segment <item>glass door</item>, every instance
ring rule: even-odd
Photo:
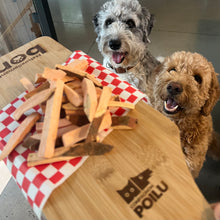
[[[1,56],[21,46],[30,41],[43,35],[50,36],[56,40],[56,35],[55,31],[51,17],[50,12],[47,1],[48,0],[0,0],[0,56]]]

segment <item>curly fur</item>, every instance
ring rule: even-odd
[[[96,40],[100,51],[104,58],[103,63],[104,66],[111,69],[120,75],[125,80],[145,93],[146,83],[146,77],[159,63],[151,54],[148,50],[147,46],[150,41],[149,39],[149,35],[153,26],[154,17],[146,8],[142,8],[137,0],[112,0],[105,3],[100,10],[95,16],[93,20],[94,25],[97,36]],[[119,68],[124,70],[123,74],[118,72]],[[117,45],[112,47],[112,43],[117,42]]]
[[[213,130],[211,112],[219,98],[220,92],[218,79],[212,64],[205,58],[201,55],[197,53],[183,52],[177,52],[166,58],[162,64],[157,67],[148,80],[147,93],[151,104],[155,108],[175,122],[180,129],[181,143],[187,164],[193,176],[197,177],[202,167],[209,147],[211,151],[220,156],[220,148],[218,145],[216,134]]]

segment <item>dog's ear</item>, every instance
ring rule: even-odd
[[[148,37],[150,34],[153,27],[154,22],[155,18],[155,16],[150,14],[150,13],[146,8],[142,8],[143,22],[143,31],[144,35],[143,37],[143,41],[146,42],[150,43],[150,41]]]
[[[98,25],[98,20],[99,14],[97,13],[93,18],[92,22],[93,22],[95,28],[98,27],[99,23]]]
[[[99,16],[100,16],[98,12],[93,18],[93,20],[92,20],[95,30],[95,31],[98,35],[100,30],[99,23]]]
[[[148,21],[147,32],[148,30],[148,35],[150,35],[151,31],[152,30],[155,18],[156,17],[152,14],[151,16],[150,14],[150,19]]]
[[[219,84],[217,76],[219,74],[215,73],[213,66],[210,62],[210,65],[212,69],[212,78],[210,87],[209,92],[209,99],[207,100],[206,101],[204,106],[202,107],[201,112],[203,115],[208,116],[211,112],[214,107],[220,96],[220,91]]]
[[[155,80],[158,75],[164,71],[165,67],[164,68],[164,63],[161,63],[156,66],[148,77],[148,82],[152,85],[154,85],[155,84]]]

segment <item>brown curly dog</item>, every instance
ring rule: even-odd
[[[215,154],[220,156],[220,148],[217,143],[216,133],[213,131],[212,118],[210,113],[218,100],[220,95],[219,83],[218,82],[217,75],[211,63],[206,60],[201,54],[187,52],[181,51],[183,52],[177,52],[166,58],[162,64],[158,66],[148,79],[147,94],[151,105],[173,121],[174,121],[180,130],[181,143],[184,154],[185,154],[186,162],[194,178],[198,176],[203,164],[209,147]]]

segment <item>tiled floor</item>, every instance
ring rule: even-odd
[[[167,1],[161,0],[150,0],[146,1],[142,0],[141,4],[149,9],[156,17],[156,21],[150,37],[151,41],[150,49],[155,56],[165,56],[170,54],[175,51],[182,50],[202,53],[208,60],[212,62],[215,68],[216,72],[220,72],[220,58],[218,54],[220,50],[220,0],[171,0]],[[91,20],[94,15],[105,1],[101,0],[48,0],[60,44],[61,43],[72,51],[80,49],[99,61],[102,62],[101,56],[97,49],[95,40],[96,36],[94,32]],[[36,218],[30,210],[16,187],[15,183],[11,180],[1,195],[0,200],[0,220],[9,219],[22,219],[27,220]],[[209,202],[220,201],[220,161],[214,161],[208,158],[199,177],[196,181],[203,194]],[[214,126],[217,131],[220,132],[220,103],[218,103],[213,112]],[[10,193],[13,187],[15,194]]]

